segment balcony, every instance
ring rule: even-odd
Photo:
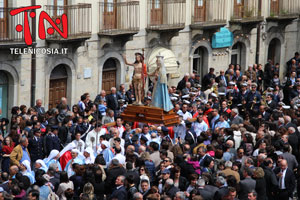
[[[8,47],[8,48],[12,47],[16,46],[14,47],[26,46],[24,39],[24,35],[23,32],[17,32],[15,27],[19,24],[23,25],[24,23],[24,12],[22,12],[14,16],[12,16],[8,13],[12,10],[16,8],[5,8],[1,7],[0,10],[0,48],[4,48]],[[32,30],[31,21],[30,19],[29,22],[30,30]]]
[[[227,0],[193,0],[192,3],[192,23],[191,28],[194,29],[204,29],[219,28],[226,25],[227,7]]]
[[[147,13],[147,30],[157,31],[180,30],[184,28],[185,27],[186,5],[186,0],[148,0]]]
[[[46,5],[46,11],[50,16],[53,20],[58,19],[60,19],[63,14],[66,14],[68,18],[68,38],[66,39],[62,38],[57,32],[51,35],[47,34],[47,38],[46,36],[48,42],[68,42],[85,40],[91,37],[91,29],[92,25],[91,12],[91,4],[80,4],[76,5],[56,6],[49,5]],[[52,26],[48,23],[46,23],[46,29]],[[60,24],[57,26],[59,27],[62,25]]]
[[[260,22],[264,19],[263,18],[261,15],[261,8],[260,1],[262,0],[234,0],[232,11],[233,14],[231,18],[230,23],[239,23],[248,25],[251,24],[255,24]]]
[[[298,0],[271,0],[269,10],[270,8],[269,17],[266,19],[269,21],[290,21],[295,19],[299,17],[300,11],[300,1]]]
[[[116,3],[101,2],[99,3],[100,11],[99,15],[100,23],[100,29],[98,34],[101,36],[116,36],[133,35],[139,32],[139,27],[139,1],[132,1],[130,2],[114,2]]]

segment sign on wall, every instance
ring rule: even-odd
[[[222,27],[219,32],[215,33],[212,38],[212,48],[222,48],[232,46],[234,38],[233,35],[234,34],[227,29],[228,28]]]

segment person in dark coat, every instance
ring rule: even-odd
[[[276,178],[276,176],[273,170],[272,171],[273,165],[273,160],[271,158],[267,158],[263,163],[261,167],[263,168],[264,172],[264,177],[266,184],[266,195],[268,198],[269,199],[274,199],[275,197],[275,193],[278,186],[278,182]]]
[[[264,176],[264,170],[260,167],[258,167],[254,170],[253,175],[253,176],[256,182],[255,190],[257,193],[257,200],[266,200],[266,182]]]
[[[216,185],[220,188],[215,192],[214,199],[215,200],[221,200],[222,198],[223,197],[228,194],[228,186],[226,186],[226,181],[224,177],[220,176],[218,176],[216,181]]]
[[[115,87],[112,87],[111,90],[111,94],[110,94],[106,96],[107,108],[111,109],[112,110],[116,113],[116,110],[117,112],[119,106],[118,105],[118,96],[116,92],[117,92]]]
[[[176,89],[180,91],[185,88],[186,84],[187,81],[188,83],[189,79],[189,75],[190,74],[186,73],[181,81],[179,81],[179,82]]]
[[[250,193],[253,189],[254,191],[256,186],[256,182],[255,180],[251,178],[252,174],[252,170],[250,168],[246,167],[245,167],[243,171],[243,176],[245,179],[240,181],[239,186],[240,186],[239,197],[240,200],[248,200],[248,193]]]
[[[53,126],[51,127],[51,131],[46,137],[46,155],[49,155],[51,151],[51,150],[55,149],[59,151],[60,151],[61,147],[61,142],[59,138],[58,137],[58,126]]]
[[[39,159],[43,159],[44,158],[43,149],[44,144],[43,143],[43,138],[41,137],[41,133],[40,129],[34,129],[33,132],[34,135],[33,138],[29,138],[29,142],[28,149],[30,153],[32,162],[34,162]]]
[[[166,195],[167,195],[173,199],[178,191],[180,191],[176,186],[175,188],[174,183],[172,179],[167,179],[164,186],[165,190],[164,191]]]
[[[126,189],[124,185],[125,181],[125,176],[121,176],[123,175],[117,177],[115,183],[116,187],[113,191],[109,198],[109,200],[115,199],[122,200],[127,200],[127,193]]]
[[[118,176],[123,175],[126,173],[126,170],[120,165],[118,160],[116,159],[112,159],[111,164],[109,167],[109,169],[107,171],[107,177],[105,181],[106,182],[105,185],[106,191],[109,195],[112,190],[112,188],[114,188],[116,187],[115,182]]]
[[[295,177],[294,172],[290,169],[288,168],[288,164],[286,160],[284,158],[280,163],[280,168],[275,169],[274,171],[277,177],[279,184],[278,199],[283,200],[288,200],[290,196],[291,197],[293,196],[293,192],[296,185],[295,181]]]

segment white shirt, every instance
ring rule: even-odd
[[[83,153],[85,148],[85,144],[83,140],[80,139],[79,141],[75,140],[71,141],[76,145],[76,149],[80,151],[82,153]],[[80,142],[80,146],[79,144]]]
[[[119,133],[119,137],[122,138],[123,137],[123,133],[125,130],[124,126],[120,126],[122,127],[115,127],[118,129]]]
[[[208,126],[202,119],[202,122],[200,123],[197,121],[195,121],[192,125],[193,128],[197,136],[198,136],[202,133],[200,132],[206,131],[208,130]]]
[[[90,147],[95,150],[96,150],[96,145],[100,143],[100,137],[101,135],[105,135],[106,134],[106,130],[104,128],[100,128],[102,129],[97,133],[95,130],[95,129],[88,133],[85,142],[86,146],[87,147],[85,148]],[[95,138],[94,139],[92,143],[91,138]]]
[[[278,189],[286,189],[285,184],[285,177],[287,169],[286,169],[283,171],[281,170],[282,175],[279,180],[280,181],[281,181],[281,188]],[[279,184],[280,187],[280,182]]]
[[[187,120],[188,118],[192,118],[192,114],[191,113],[187,111],[186,111],[184,114],[182,110],[180,110],[176,113],[179,115],[183,116],[183,120]]]

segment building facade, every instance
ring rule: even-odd
[[[24,12],[15,16],[10,16],[9,11],[14,8],[33,5],[34,0],[0,0],[0,106],[3,112],[1,117],[8,116],[11,106],[23,104],[28,106],[33,103],[33,99],[42,99],[45,109],[55,107],[61,97],[67,97],[70,106],[77,103],[81,94],[88,92],[93,99],[102,89],[109,91],[112,86],[118,87],[123,82],[128,89],[133,71],[132,67],[126,66],[123,59],[122,54],[126,54],[128,62],[134,62],[134,52],[143,53],[149,72],[154,71],[156,54],[164,55],[166,62],[169,85],[176,85],[185,73],[197,73],[202,76],[207,73],[210,67],[215,68],[217,73],[221,69],[226,69],[230,63],[235,64],[240,64],[243,70],[255,63],[265,64],[269,60],[275,63],[280,63],[282,75],[285,70],[285,64],[300,48],[300,23],[299,19],[300,7],[300,0],[142,0],[138,1],[120,0],[44,0],[35,2],[43,8],[35,10],[37,17],[43,9],[54,19],[60,18],[65,13],[68,17],[68,38],[64,39],[56,33],[47,35],[45,40],[38,39],[38,17],[29,18],[31,30],[34,35],[33,48],[67,48],[67,54],[60,55],[52,54],[12,54],[10,48],[28,48],[24,42],[23,32],[15,32],[16,25],[24,23]],[[223,48],[212,48],[212,36],[224,26],[234,34],[233,45]],[[46,27],[51,27],[47,22]]]

